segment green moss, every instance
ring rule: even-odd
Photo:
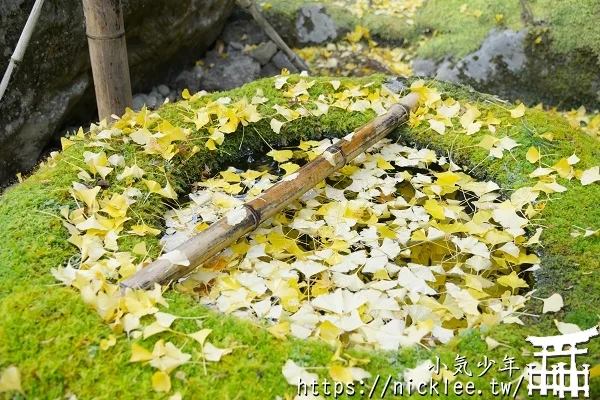
[[[57,285],[50,273],[50,268],[65,264],[78,250],[66,241],[68,234],[56,217],[61,206],[73,204],[67,189],[76,178],[83,148],[78,144],[56,157],[56,167],[44,166],[22,183],[8,190],[0,199],[0,355],[0,370],[10,365],[18,365],[23,377],[23,386],[28,398],[56,398],[75,393],[80,398],[164,398],[151,390],[152,368],[128,363],[131,343],[119,334],[117,344],[106,352],[99,349],[100,341],[111,333],[109,327],[91,310],[87,309],[75,290]],[[505,354],[516,358],[516,365],[523,366],[532,359],[522,352],[526,336],[556,334],[552,319],[556,318],[589,326],[600,311],[600,237],[574,238],[569,235],[574,226],[599,228],[600,216],[597,200],[600,196],[600,185],[582,186],[577,182],[562,181],[569,191],[554,196],[543,211],[541,223],[548,227],[542,236],[542,268],[535,276],[540,296],[560,291],[565,300],[565,310],[559,314],[525,318],[526,327],[498,326],[483,332],[476,330],[465,332],[446,345],[429,350],[414,348],[392,353],[354,350],[349,354],[372,359],[366,368],[372,373],[399,378],[406,368],[414,367],[420,360],[437,356],[452,369],[457,353],[467,357],[473,370],[484,354],[501,364]],[[206,376],[201,365],[186,365],[179,369],[185,373],[185,381],[173,377],[173,393],[179,391],[187,398],[270,398],[295,392],[282,376],[281,367],[289,357],[304,366],[327,366],[335,350],[320,341],[276,340],[261,325],[218,314],[198,305],[193,298],[168,290],[169,313],[182,316],[205,316],[204,326],[214,330],[210,340],[219,346],[240,346],[218,364],[209,364]],[[424,128],[399,130],[394,135],[402,143],[432,148],[443,154],[450,153],[455,161],[483,179],[494,179],[509,194],[511,190],[532,183],[528,175],[535,167],[523,161],[528,146],[542,144],[532,133],[554,132],[556,140],[546,144],[549,155],[548,164],[575,153],[581,158],[579,168],[590,168],[600,159],[600,144],[583,134],[572,130],[564,119],[536,110],[528,110],[521,124],[516,121],[504,131],[522,145],[513,151],[515,158],[506,155],[502,160],[489,160],[485,151],[475,146],[481,139],[483,132],[470,137],[450,134],[442,136]],[[125,145],[117,150],[125,154],[128,164],[134,160],[156,180],[162,183],[167,179],[184,194],[205,168],[225,168],[251,152],[265,151],[267,146],[257,133],[272,144],[287,144],[299,139],[343,135],[368,121],[372,113],[349,113],[332,108],[328,115],[319,118],[309,117],[285,125],[280,135],[273,133],[266,120],[229,136],[216,153],[203,150],[184,164],[176,159],[171,162],[136,153],[135,146]],[[437,84],[444,95],[471,102],[503,119],[508,118],[508,111],[491,97],[450,85]],[[217,96],[252,97],[259,86],[270,100],[266,107],[286,102],[269,78]],[[167,206],[153,197],[134,205],[135,217],[131,224],[138,223],[140,218],[150,225],[160,227],[160,217]],[[592,341],[583,360],[593,365],[600,363],[600,341]],[[473,381],[487,391],[492,375],[504,381],[511,380],[501,372],[492,372]],[[331,87],[325,78],[316,78],[317,82],[311,91],[315,94],[329,92]],[[174,323],[177,330],[189,332],[198,329],[192,320],[179,320]],[[508,345],[488,352],[483,338],[487,335]],[[340,79],[344,82],[382,84],[384,76],[358,79]],[[175,106],[165,106],[159,111],[165,118],[177,120]],[[531,301],[531,314],[541,314],[541,301]],[[160,336],[181,345],[185,342],[179,336]],[[140,238],[126,237],[125,247],[134,245]],[[156,255],[158,248],[156,240],[146,238]],[[189,341],[183,349],[192,353],[198,349]],[[139,342],[150,349],[157,338]],[[593,393],[599,393],[598,379],[593,379]],[[118,183],[114,182],[110,190],[119,191]],[[316,371],[322,377],[326,377],[325,369]]]

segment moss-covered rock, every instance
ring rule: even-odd
[[[294,27],[298,9],[307,4],[323,4],[338,28],[338,39],[357,25],[368,27],[376,40],[389,45],[410,47],[415,52],[414,71],[416,75],[435,77],[442,80],[469,85],[478,90],[499,95],[512,100],[519,99],[529,104],[542,102],[567,108],[583,105],[589,108],[600,108],[600,35],[596,26],[598,2],[594,0],[577,1],[527,0],[431,0],[407,2],[419,6],[413,16],[378,11],[375,3],[369,11],[360,16],[352,6],[360,2],[349,0],[300,0],[284,1],[274,0],[265,12],[291,44],[300,45]]]
[[[56,398],[75,393],[79,398],[163,398],[151,390],[151,369],[128,363],[132,343],[120,334],[115,345],[105,352],[98,345],[112,332],[94,311],[87,309],[77,291],[56,285],[49,269],[64,264],[79,251],[67,241],[68,233],[56,216],[64,205],[73,204],[68,190],[83,165],[81,159],[85,146],[78,144],[69,148],[0,198],[0,370],[16,364],[22,375],[24,392],[31,398]],[[541,239],[541,269],[535,273],[535,285],[541,298],[560,291],[565,300],[565,308],[558,314],[524,318],[526,326],[502,325],[485,332],[468,330],[448,344],[429,350],[413,348],[391,353],[351,350],[352,356],[372,360],[365,368],[372,373],[399,379],[404,369],[414,367],[419,360],[437,356],[449,366],[453,366],[457,351],[476,365],[484,354],[501,363],[505,354],[514,357],[521,368],[532,360],[525,339],[528,335],[556,335],[553,318],[579,324],[583,328],[593,327],[600,312],[600,237],[571,237],[572,226],[597,228],[600,224],[599,184],[584,187],[576,180],[559,180],[569,190],[552,198],[543,211],[541,223],[547,227]],[[220,364],[209,364],[206,375],[201,363],[185,365],[181,369],[186,375],[173,380],[173,392],[179,392],[186,398],[265,398],[294,393],[281,374],[282,365],[290,358],[305,366],[328,366],[335,350],[320,341],[276,340],[263,327],[200,307],[193,298],[168,290],[169,313],[182,316],[205,316],[204,327],[213,329],[212,342],[220,346],[239,346],[233,356],[224,357]],[[512,190],[535,182],[528,176],[536,166],[524,161],[527,148],[532,145],[546,147],[549,165],[575,153],[581,158],[579,168],[591,168],[600,160],[600,143],[570,127],[563,118],[538,110],[527,110],[522,120],[505,128],[505,132],[522,145],[513,150],[514,157],[491,160],[487,151],[476,146],[484,134],[442,136],[427,128],[399,129],[393,135],[401,143],[434,149],[441,154],[451,153],[454,160],[481,178],[493,179],[509,194]],[[135,161],[149,176],[163,184],[167,178],[181,194],[209,168],[224,168],[252,153],[267,152],[267,143],[284,145],[302,139],[342,136],[370,120],[374,113],[348,112],[332,107],[328,114],[320,117],[309,116],[284,125],[280,134],[273,133],[266,118],[254,124],[253,128],[227,135],[224,144],[213,152],[204,149],[188,159],[177,156],[170,161],[137,153],[140,148],[132,144],[122,144],[115,150],[125,155],[128,165]],[[497,118],[506,119],[510,112],[492,97],[462,87],[437,83],[441,95],[476,104],[483,111],[490,110]],[[273,79],[265,79],[229,92],[213,95],[251,99],[259,88],[269,100],[265,107],[289,102],[274,88]],[[168,206],[152,196],[148,201],[134,204],[135,224],[139,219],[162,230],[160,216]],[[491,372],[483,377],[470,378],[488,397],[491,377],[510,381],[503,373]],[[594,365],[600,363],[600,340],[589,342],[589,353],[580,360]],[[180,122],[179,108],[166,104],[158,112],[175,124]],[[342,84],[375,82],[373,87],[380,87],[386,76],[373,76],[360,79],[341,78]],[[331,93],[332,88],[326,78],[316,78],[311,95]],[[488,335],[507,345],[488,352],[484,339]],[[194,330],[195,321],[178,319],[173,325],[179,330]],[[532,300],[529,311],[533,315],[541,314],[542,301]],[[182,345],[185,340],[173,333],[160,337]],[[160,251],[156,239],[147,239],[153,257]],[[592,380],[592,397],[600,395],[600,379]],[[554,132],[554,141],[548,143],[535,134]],[[126,248],[136,243],[132,237],[124,237],[119,243]],[[206,139],[200,132],[193,132],[192,140],[201,143]],[[113,182],[108,191],[121,192],[120,182]],[[156,338],[144,340],[143,346],[150,349]],[[326,370],[315,370],[322,378],[327,376]],[[289,82],[300,79],[294,75]]]
[[[512,99],[520,99],[530,104],[542,102],[565,107],[577,107],[581,105],[597,108],[600,104],[600,47],[595,23],[598,6],[596,1],[574,1],[558,2],[546,0],[500,1],[446,1],[428,0],[419,12],[417,20],[418,30],[430,36],[417,50],[418,59],[415,63],[415,73],[434,76],[452,81],[471,85],[477,89]]]

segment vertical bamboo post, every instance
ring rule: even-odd
[[[132,97],[123,17],[121,4],[121,0],[83,0],[83,6],[86,23],[86,28],[98,111],[100,120],[109,119],[112,114],[121,115],[126,107],[132,107]]]

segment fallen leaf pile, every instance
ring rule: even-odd
[[[412,70],[410,64],[414,52],[410,49],[399,47],[380,47],[375,41],[371,40],[369,29],[361,26],[356,26],[354,31],[347,34],[344,40],[333,43],[329,43],[325,46],[314,46],[301,48],[295,50],[302,58],[308,62],[313,72],[326,76],[360,76],[372,74],[378,72],[404,76],[412,76]]]
[[[279,338],[288,334],[301,338],[317,337],[331,343],[360,344],[388,350],[419,344],[447,343],[461,329],[483,325],[491,326],[504,322],[517,322],[528,297],[519,295],[519,289],[528,287],[522,272],[538,263],[538,257],[528,251],[524,228],[530,224],[524,210],[536,207],[535,199],[523,199],[518,192],[514,199],[502,201],[493,182],[476,182],[444,157],[438,158],[433,151],[412,149],[384,140],[302,197],[278,215],[211,260],[176,288],[182,291],[201,294],[201,303],[215,306],[222,312],[270,319],[278,323],[269,330]],[[289,179],[300,165],[320,154],[333,143],[329,140],[319,142],[302,142],[298,149],[269,152],[286,174],[282,177],[267,171],[228,169],[215,178],[198,183],[199,191],[190,195],[193,203],[186,209],[169,211],[166,216],[168,231],[163,241],[168,251],[248,199],[253,198],[280,179]]]

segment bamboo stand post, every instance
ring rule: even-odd
[[[126,107],[132,107],[132,97],[123,17],[121,4],[121,0],[83,0],[83,6],[86,23],[86,27],[97,105],[100,120],[109,119],[112,114],[122,115]]]
[[[257,23],[274,43],[275,43],[280,50],[284,52],[291,62],[300,72],[305,71],[310,72],[310,70],[306,63],[287,45],[260,11],[255,4],[255,0],[238,0],[240,5],[249,11]]]
[[[305,165],[295,173],[283,179],[267,190],[260,196],[246,203],[242,207],[232,210],[205,230],[174,249],[184,254],[190,262],[189,266],[175,265],[166,259],[158,259],[121,283],[123,293],[127,288],[136,289],[152,289],[155,283],[167,283],[176,281],[191,272],[208,259],[234,242],[243,235],[255,229],[263,222],[277,213],[327,177],[376,143],[400,125],[408,120],[411,110],[417,107],[419,100],[419,93],[410,93],[390,108],[389,112],[374,119],[344,138],[339,140],[322,154]]]

